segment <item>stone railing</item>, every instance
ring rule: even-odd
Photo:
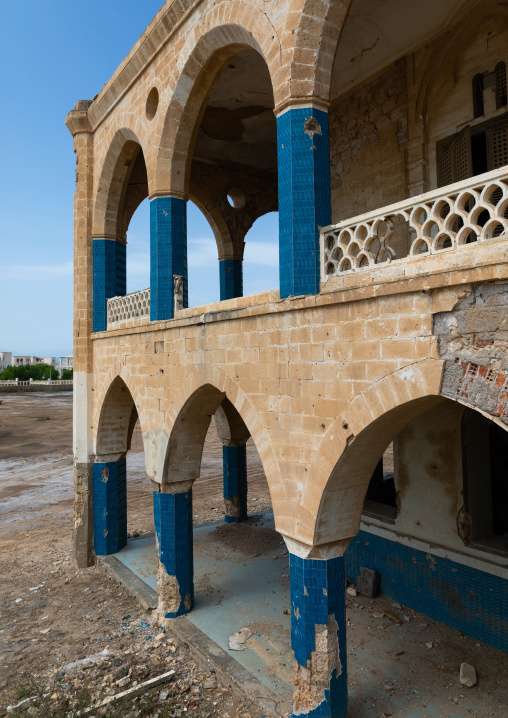
[[[54,380],[50,379],[48,380],[0,380],[0,386],[22,386],[45,385],[56,385],[60,386],[65,385],[73,385],[73,379],[65,380]]]
[[[125,321],[130,319],[148,316],[150,315],[150,288],[122,296],[114,297],[107,300],[107,322],[108,326],[117,322]]]
[[[508,236],[508,169],[504,167],[409,199],[321,229],[321,277],[323,282],[330,277],[358,271],[405,258],[444,253],[468,246],[504,239]]]

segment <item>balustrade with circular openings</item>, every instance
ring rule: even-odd
[[[148,316],[150,315],[150,288],[144,290],[122,296],[114,297],[107,300],[107,320],[108,326],[117,322],[125,321],[130,319]]]
[[[466,245],[477,244],[505,238],[508,233],[508,173],[496,171],[436,190],[412,199],[321,229],[323,280],[328,277],[368,268],[400,259],[457,250]]]

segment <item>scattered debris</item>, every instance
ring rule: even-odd
[[[252,631],[247,627],[245,627],[232,634],[229,639],[228,646],[230,650],[241,651],[245,650],[245,643],[252,635]]]
[[[346,593],[351,596],[356,597],[358,596],[358,592],[357,591],[353,586],[350,586],[346,589]]]
[[[397,615],[392,612],[388,610],[383,610],[383,615],[399,625],[401,625],[403,622]]]
[[[108,649],[104,649],[102,652],[94,654],[90,656],[77,661],[71,663],[59,669],[59,672],[63,674],[68,673],[102,663],[107,657],[110,653]]]
[[[103,707],[127,697],[134,697],[143,693],[153,688],[163,684],[171,680],[175,674],[174,669],[161,675],[151,679],[118,694],[116,694],[105,699],[101,702],[79,713],[78,715],[86,715]]]
[[[460,683],[465,686],[470,688],[475,686],[477,683],[477,676],[475,668],[471,665],[467,663],[463,662],[460,667]]]
[[[364,567],[360,567],[360,576],[357,577],[356,586],[356,590],[367,597],[374,598],[378,595],[380,579],[380,574],[378,571]]]
[[[31,703],[35,701],[36,697],[34,696],[21,700],[18,704],[9,706],[6,709],[8,714],[14,714],[18,711],[23,711],[28,709]]]

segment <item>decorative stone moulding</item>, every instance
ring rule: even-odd
[[[122,296],[114,297],[107,300],[107,321],[108,327],[114,323],[121,322],[131,319],[148,316],[150,315],[150,288]]]
[[[321,229],[321,276],[323,281],[330,277],[366,269],[405,258],[449,252],[468,246],[508,238],[508,172],[505,167],[409,199]]]

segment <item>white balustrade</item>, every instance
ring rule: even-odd
[[[321,277],[323,282],[330,277],[366,269],[405,258],[439,254],[507,238],[508,232],[508,172],[507,167],[480,175],[338,223],[321,229]]]
[[[107,322],[108,326],[115,323],[125,321],[130,319],[148,316],[150,315],[150,288],[122,296],[114,297],[107,300]]]

